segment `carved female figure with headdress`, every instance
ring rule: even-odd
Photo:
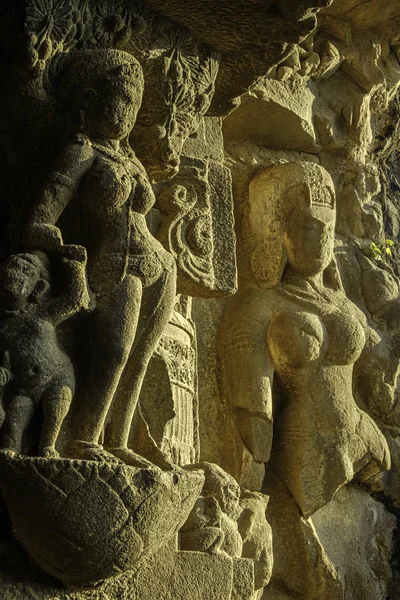
[[[176,271],[173,258],[151,234],[146,223],[146,215],[153,205],[155,198],[144,169],[127,142],[141,104],[144,83],[142,69],[134,57],[123,51],[103,50],[75,56],[60,75],[64,105],[68,104],[77,123],[74,136],[61,152],[48,176],[31,216],[26,235],[27,245],[55,252],[63,245],[63,239],[86,246],[88,255],[88,279],[95,301],[91,364],[84,376],[84,388],[77,399],[68,454],[85,458],[103,458],[108,456],[100,444],[107,419],[104,445],[108,452],[129,464],[147,464],[127,447],[131,423],[148,363],[171,314],[175,300]]]
[[[373,420],[356,405],[352,390],[353,366],[365,345],[365,316],[344,294],[334,259],[335,189],[329,174],[315,163],[291,163],[267,168],[251,181],[244,230],[247,249],[247,279],[243,283],[241,292],[229,305],[223,331],[223,357],[229,396],[235,410],[242,439],[257,461],[270,461],[274,470],[290,491],[306,518],[330,501],[339,488],[354,478],[364,480],[390,466],[390,456],[385,439]]]

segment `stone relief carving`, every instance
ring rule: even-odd
[[[121,49],[133,54],[140,62],[145,74],[143,102],[135,129],[131,133],[131,142],[151,179],[158,181],[173,177],[178,171],[180,156],[185,139],[199,127],[202,116],[208,111],[215,89],[215,80],[218,72],[219,55],[209,47],[198,44],[191,33],[168,19],[160,17],[140,1],[133,5],[125,0],[104,0],[97,2],[90,0],[77,0],[66,3],[55,0],[50,4],[35,0],[29,5],[26,16],[27,54],[32,74],[46,87],[56,78],[67,54],[72,51],[86,51],[94,49]]]
[[[236,266],[234,252],[234,231],[231,204],[230,178],[225,167],[214,161],[184,156],[179,175],[173,179],[171,185],[163,189],[158,196],[158,206],[165,215],[157,237],[171,253],[176,261],[178,274],[177,289],[181,293],[202,297],[222,296],[233,293],[236,289]]]
[[[213,288],[215,283],[212,261],[213,251],[213,239],[211,233],[211,215],[206,202],[206,181],[202,181],[203,185],[196,190],[190,177],[186,180],[188,188],[181,184],[175,183],[170,187],[162,191],[159,197],[159,204],[168,216],[163,222],[160,232],[160,239],[164,241],[164,245],[170,248],[173,255],[177,260],[178,268],[182,273],[181,278],[180,291],[190,293],[192,286],[195,290],[196,283],[202,284],[207,288]]]
[[[185,242],[172,256],[150,232],[155,197],[149,178],[169,178],[178,172],[179,158],[186,136],[195,131],[210,103],[218,64],[212,50],[198,48],[189,33],[161,20],[142,46],[131,37],[141,35],[149,24],[146,9],[133,14],[126,2],[83,3],[29,3],[25,21],[29,58],[25,67],[27,84],[39,98],[38,109],[55,125],[48,163],[37,177],[35,198],[17,209],[16,229],[23,230],[23,254],[13,256],[5,262],[4,273],[12,265],[11,284],[17,285],[19,262],[47,261],[56,268],[58,294],[52,299],[53,275],[42,266],[41,278],[24,286],[28,301],[18,306],[19,314],[3,330],[5,341],[2,365],[2,425],[1,486],[19,541],[41,568],[71,587],[88,587],[138,567],[141,562],[171,540],[186,519],[201,490],[202,471],[183,472],[176,466],[199,462],[195,329],[190,320],[190,300],[176,301],[176,260],[187,269],[186,281],[195,280],[202,294],[231,292],[235,284],[234,258],[224,282],[215,282],[215,253],[210,229],[221,227],[217,216],[227,212],[233,230],[229,177],[221,166],[202,161],[204,191],[185,225]],[[173,409],[162,429],[154,398],[144,386],[139,413],[152,444],[146,459],[140,454],[147,448],[136,426],[139,416],[136,407],[151,356],[153,365],[159,359],[168,373]],[[239,543],[228,589],[247,586],[243,597],[249,597],[253,587],[252,560],[240,558],[241,541],[235,524],[230,526]],[[142,63],[150,45],[165,47],[158,60],[146,64],[146,95],[151,103],[140,115],[134,135],[130,135],[143,103],[144,80],[142,66],[132,54],[118,48],[134,49]],[[36,360],[44,334],[25,333],[26,323],[42,323],[49,340],[38,367],[46,366],[46,385],[41,385]],[[73,263],[79,259],[80,279],[75,275],[69,295],[61,296],[58,279],[66,279],[64,262]],[[25,440],[36,406],[44,411],[40,442]],[[144,156],[147,172],[130,146],[129,138],[140,149],[140,135],[145,136],[148,154],[155,157],[154,169]],[[29,336],[26,352],[17,357],[9,327]],[[223,190],[222,209],[211,206],[218,190]],[[84,335],[87,354],[77,355],[76,346]],[[23,481],[29,504],[18,500]],[[159,81],[163,82],[158,105],[154,93]],[[59,339],[54,327],[67,320]],[[69,319],[84,307],[85,318]],[[157,151],[163,166],[158,177]],[[157,135],[150,149],[151,127]],[[61,373],[50,374],[52,363]],[[36,381],[26,390],[29,376]],[[33,343],[37,352],[27,356]],[[184,167],[180,179],[189,178]],[[63,345],[73,350],[70,358]],[[169,471],[165,476],[156,464]]]
[[[3,133],[10,146],[4,152],[4,158],[10,169],[9,176],[5,178],[5,186],[9,185],[4,201],[7,207],[6,218],[10,220],[11,230],[7,234],[12,245],[18,244],[30,200],[23,201],[33,172],[43,170],[65,140],[69,123],[66,117],[68,106],[58,104],[59,91],[65,84],[60,75],[74,54],[101,49],[122,49],[135,56],[145,73],[144,93],[131,142],[150,179],[160,181],[173,177],[178,172],[181,151],[185,140],[197,130],[213,96],[219,61],[218,54],[211,47],[197,42],[189,30],[154,12],[143,2],[78,0],[64,1],[31,0],[26,2],[26,13],[15,11],[20,21],[11,24],[25,30],[13,63],[15,73],[10,74],[10,84],[17,97],[18,107],[34,125],[28,132],[21,130],[21,123],[13,114]],[[28,162],[31,167],[20,181],[15,182],[15,176]],[[29,141],[26,148],[19,144],[21,138]],[[31,103],[32,95],[37,99]]]
[[[272,529],[266,517],[266,512],[269,500],[269,497],[264,494],[253,492],[241,489],[240,506],[241,512],[237,522],[240,534],[242,538],[243,544],[242,557],[253,558],[254,564],[254,575],[255,600],[262,596],[264,588],[267,586],[271,578],[274,560],[272,549]]]
[[[92,587],[109,578],[129,570],[136,570],[142,561],[164,544],[172,539],[186,519],[201,489],[204,479],[201,472],[163,472],[158,469],[143,469],[112,464],[106,461],[72,461],[63,459],[49,462],[39,458],[18,457],[17,459],[3,458],[0,466],[4,498],[9,506],[14,527],[19,540],[28,552],[44,571],[59,579],[68,586],[78,588]]]
[[[197,38],[216,47],[221,55],[220,68],[217,81],[217,87],[209,113],[213,115],[226,115],[239,104],[239,96],[249,89],[258,76],[262,76],[275,64],[291,53],[298,42],[306,37],[316,27],[316,13],[322,8],[330,4],[332,0],[324,0],[317,2],[306,0],[298,2],[295,6],[286,0],[256,0],[250,4],[245,0],[236,0],[232,3],[221,3],[217,5],[209,0],[200,5],[194,0],[189,3],[178,0],[167,2],[163,0],[147,0],[148,5],[194,31]]]
[[[370,331],[365,349],[355,367],[356,391],[359,395],[359,403],[363,406],[367,406],[370,413],[377,419],[395,425],[397,420],[392,418],[396,403],[397,389],[397,381],[400,365],[398,348],[399,334],[399,285],[393,273],[375,264],[359,251],[356,256],[361,268],[361,284],[359,290],[365,303],[368,312],[373,318],[369,319]],[[351,298],[353,289],[349,289],[348,294]]]
[[[32,0],[27,3],[26,12],[25,29],[27,46],[26,53],[26,58],[34,78],[41,76],[49,61],[54,57],[57,52],[68,52],[82,37],[84,30],[84,24],[87,17],[85,9],[85,1],[78,3],[74,6],[74,2],[70,1],[62,3],[56,0],[51,0],[47,2],[43,0]]]
[[[372,419],[356,405],[352,390],[352,369],[365,344],[365,316],[345,297],[333,256],[335,213],[335,192],[332,180],[324,169],[314,163],[296,163],[272,167],[262,172],[250,182],[248,208],[245,220],[245,243],[250,244],[249,271],[251,279],[243,292],[230,304],[223,330],[226,379],[243,440],[258,461],[271,460],[275,471],[293,495],[304,516],[308,517],[331,500],[338,489],[355,477],[361,481],[391,466],[386,440]],[[246,377],[237,378],[239,366],[245,367]],[[272,415],[276,423],[272,431]]]
[[[307,600],[375,600],[393,595],[388,583],[393,518],[400,496],[399,373],[399,290],[394,259],[379,262],[371,254],[370,239],[383,243],[387,208],[378,198],[381,173],[373,146],[384,129],[394,145],[395,136],[381,122],[398,83],[398,11],[393,2],[330,0],[229,2],[141,0],[25,0],[0,6],[4,118],[1,123],[0,250],[0,521],[11,522],[0,534],[0,590],[7,600],[17,594],[67,600],[133,598],[172,600],[282,600],[294,596]],[[364,546],[354,571],[343,551],[351,545],[339,529],[344,515],[351,519],[355,542]],[[239,292],[232,300],[224,298],[237,290],[231,175],[234,181],[238,240]],[[14,552],[19,543],[38,567],[70,588],[63,590]],[[226,148],[225,159],[220,115],[226,115],[254,85],[224,129]],[[362,538],[363,521],[371,534],[371,547]],[[391,226],[397,223],[394,205],[390,205]],[[15,578],[8,567],[17,562]]]
[[[242,554],[243,544],[236,522],[241,512],[239,503],[240,495],[240,488],[236,481],[216,465],[208,464],[203,464],[202,468],[205,474],[205,482],[200,496],[180,533],[180,544],[183,549],[194,550],[219,554],[223,553],[234,558],[240,558]]]
[[[142,109],[139,114],[137,125],[132,132],[132,142],[150,177],[156,181],[168,180],[178,173],[181,154],[185,140],[197,130],[210,105],[215,89],[215,82],[219,65],[219,55],[206,46],[199,45],[189,31],[178,27],[167,20],[161,20],[154,23],[147,28],[146,34],[137,40],[133,40],[132,50],[141,60],[145,76],[145,85]]]
[[[132,56],[121,51],[97,51],[74,59],[63,75],[64,87],[69,99],[74,99],[74,109],[81,120],[75,138],[60,154],[33,210],[25,237],[29,245],[50,251],[63,246],[61,231],[56,225],[70,204],[74,204],[80,216],[80,224],[72,223],[70,229],[65,228],[65,235],[88,248],[88,280],[95,297],[94,324],[96,343],[93,349],[92,365],[86,376],[87,390],[82,392],[72,432],[71,455],[91,458],[103,455],[99,440],[107,418],[105,445],[110,452],[135,465],[135,455],[127,447],[130,428],[148,362],[170,317],[175,299],[175,268],[173,259],[151,235],[144,217],[154,204],[154,195],[143,168],[128,145],[122,143],[132,129],[140,105],[143,80],[141,68]]]
[[[336,248],[336,254],[348,296],[364,310],[368,320],[368,332],[366,344],[361,355],[354,368],[354,391],[357,402],[377,423],[387,439],[391,454],[393,471],[399,460],[399,383],[398,378],[400,369],[399,346],[399,283],[390,266],[382,260],[376,263],[366,256],[357,244],[342,244]],[[397,479],[392,472],[386,472],[378,475],[369,482],[369,488],[376,492],[383,492],[395,498],[399,496]]]
[[[140,448],[142,453],[155,463],[157,459],[153,456],[161,451],[166,460],[181,466],[198,463],[200,458],[198,411],[197,360],[196,328],[191,318],[191,299],[179,296],[174,311],[155,352],[150,362],[142,388],[140,400],[140,409],[135,416],[134,423],[130,435],[131,448]]]
[[[127,447],[132,421],[147,366],[171,317],[175,302],[176,272],[173,258],[150,233],[145,217],[156,200],[144,169],[127,142],[140,105],[143,88],[142,68],[132,55],[116,50],[96,50],[75,55],[60,74],[64,102],[69,106],[71,121],[75,121],[76,131],[58,155],[40,187],[25,228],[24,245],[30,251],[9,257],[3,265],[1,292],[4,308],[1,330],[3,398],[2,489],[6,503],[12,505],[11,516],[21,543],[44,570],[71,586],[91,586],[118,573],[136,568],[140,561],[171,539],[185,520],[200,491],[203,479],[201,472],[181,473],[160,455],[160,463],[173,471],[164,475],[160,469]],[[75,392],[74,365],[58,344],[54,328],[83,308],[90,309],[90,322],[84,326],[92,351],[78,386],[64,436],[66,443],[55,446]],[[38,450],[27,446],[23,438],[39,404],[44,414]],[[50,262],[61,263],[56,274],[70,285],[60,293],[54,293]],[[33,502],[19,501],[21,484]],[[59,450],[62,455],[86,460],[59,459]],[[138,468],[130,470],[123,466],[125,462]],[[29,456],[14,458],[15,453]],[[44,459],[28,457],[40,454]]]
[[[60,347],[56,333],[58,325],[89,305],[89,298],[85,278],[86,251],[78,246],[65,246],[62,260],[66,285],[61,295],[55,295],[48,257],[39,252],[14,255],[9,257],[1,267],[1,285],[2,315],[0,327],[0,345],[3,358],[2,374],[3,388],[3,408],[4,412],[1,445],[7,452],[19,454],[36,451],[30,447],[23,447],[23,441],[35,413],[40,407],[44,415],[38,450],[39,455],[49,458],[57,458],[56,443],[64,419],[69,409],[75,390],[74,370],[70,359]]]
[[[179,532],[180,547],[185,550],[205,552],[215,556],[227,556],[236,561],[241,558],[251,558],[254,563],[254,599],[259,597],[271,577],[273,561],[271,529],[266,519],[266,510],[269,499],[266,495],[241,489],[236,480],[215,464],[203,463],[195,467],[200,467],[206,477],[200,496],[197,500],[185,524]]]

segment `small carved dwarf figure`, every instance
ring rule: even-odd
[[[240,487],[232,477],[215,464],[209,463],[203,463],[189,467],[193,469],[200,468],[205,472],[205,482],[200,496],[196,502],[188,519],[180,531],[180,546],[181,550],[206,552],[212,554],[224,554],[231,557],[241,558],[243,544],[236,522],[242,511],[239,504],[240,494]]]
[[[0,353],[5,357],[0,372],[1,384],[5,386],[4,405],[5,412],[2,430],[2,448],[21,454],[23,436],[32,420],[36,408],[40,405],[43,410],[44,418],[39,446],[39,454],[52,459],[58,456],[55,446],[62,423],[69,409],[75,386],[74,370],[71,361],[59,345],[55,327],[82,309],[88,307],[89,301],[85,275],[86,251],[78,246],[64,246],[63,268],[65,277],[68,281],[67,288],[62,295],[53,297],[48,257],[42,253],[24,253],[11,256],[3,263],[0,273],[1,314],[0,319]]]

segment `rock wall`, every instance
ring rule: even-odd
[[[298,0],[210,1],[156,0],[17,0],[0,2],[1,60],[0,307],[0,594],[5,600],[155,600],[400,600],[400,290],[400,133],[400,9],[397,0]]]

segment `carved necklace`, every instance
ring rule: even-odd
[[[285,287],[276,288],[278,293],[289,297],[293,302],[293,298],[297,302],[308,308],[310,307],[317,311],[321,316],[327,312],[324,306],[325,303],[337,310],[334,300],[336,293],[335,291],[327,289],[322,289],[311,282],[303,280],[300,281],[304,285],[300,286],[294,282],[286,284]]]

